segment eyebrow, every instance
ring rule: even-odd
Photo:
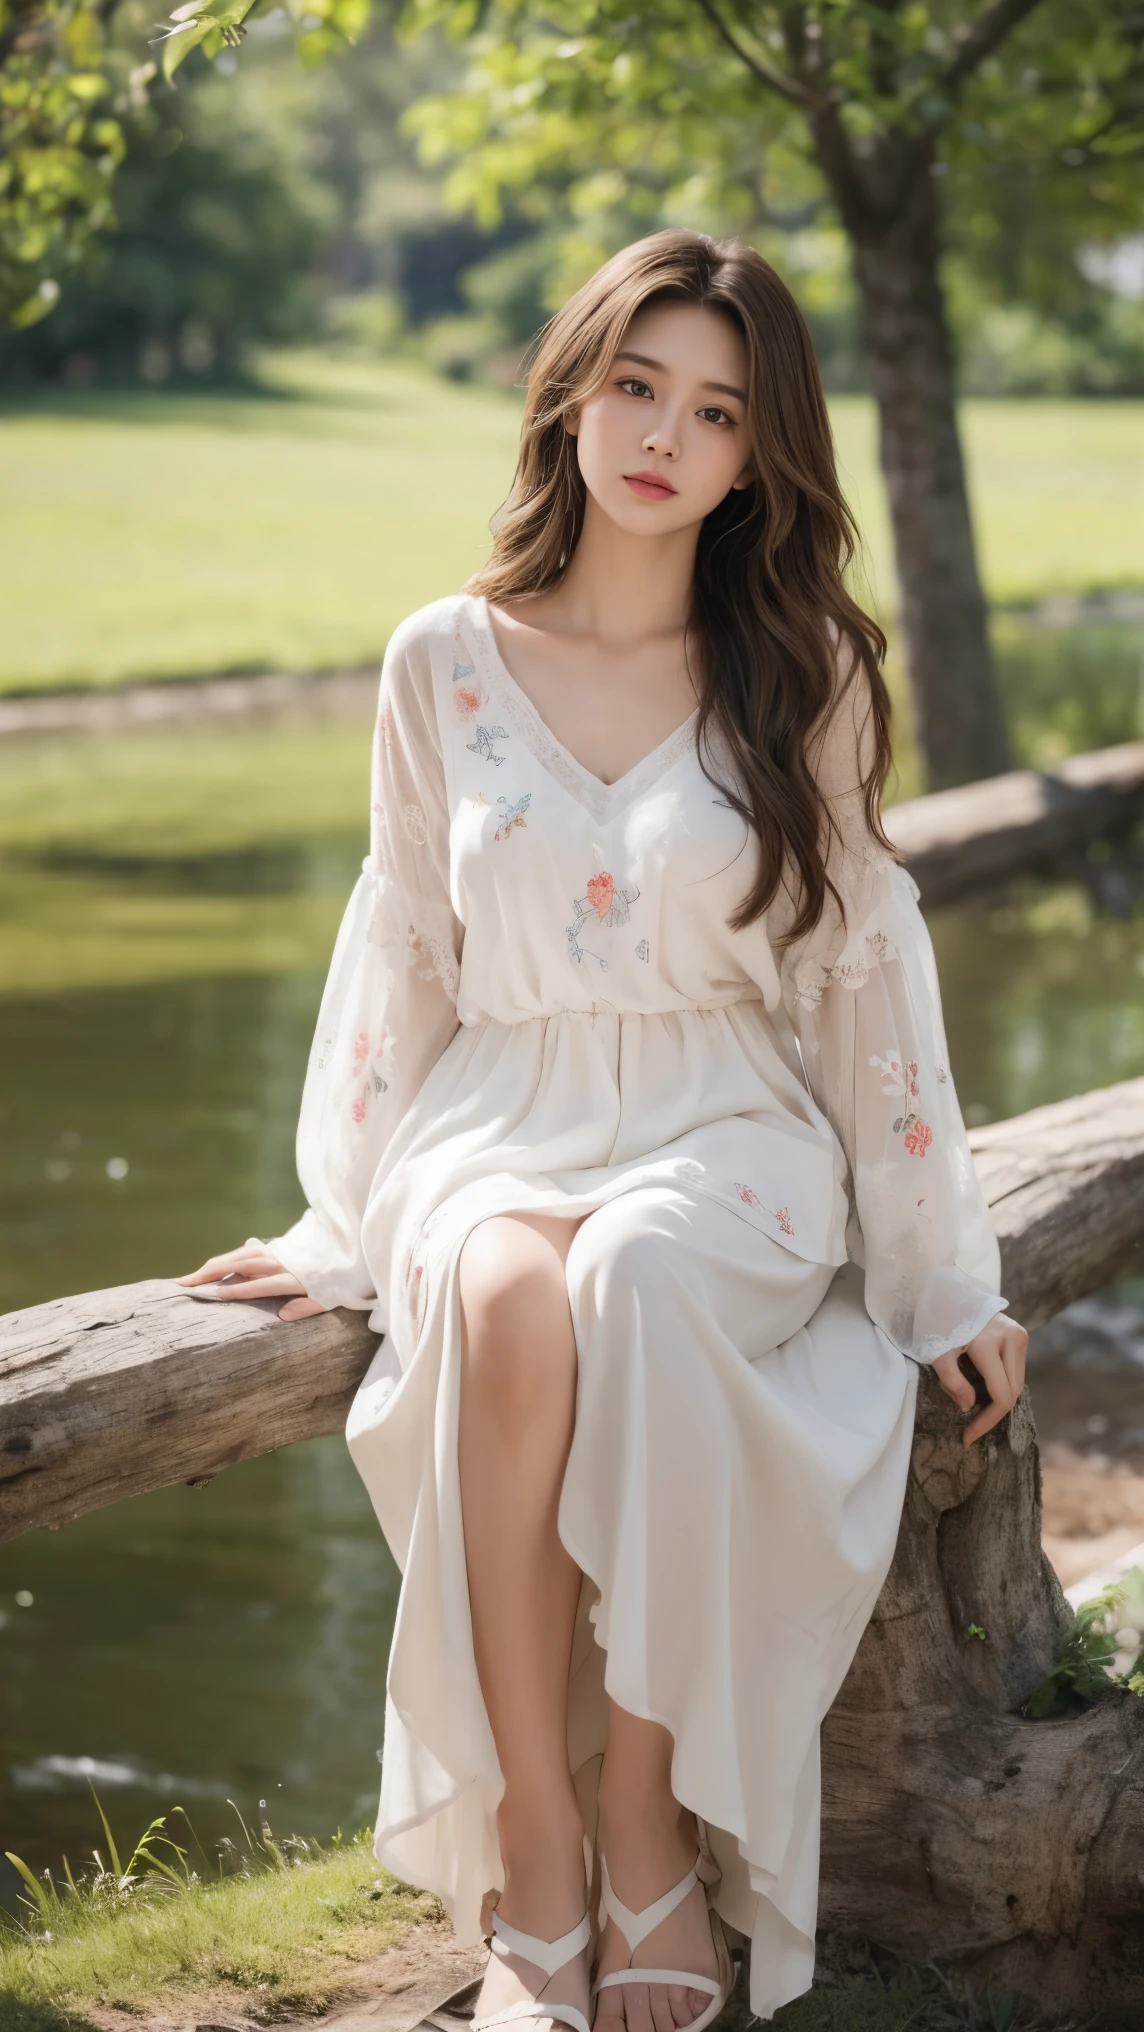
[[[621,350],[614,356],[616,360],[627,360],[647,367],[655,371],[663,372],[668,371],[661,362],[628,350]],[[745,403],[746,397],[744,391],[730,384],[726,384],[715,381],[705,381],[702,386],[713,391],[724,393]]]

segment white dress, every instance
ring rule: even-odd
[[[790,899],[741,933],[726,923],[750,882],[754,837],[699,765],[695,715],[627,775],[606,787],[557,741],[502,663],[483,600],[458,595],[414,614],[385,654],[374,753],[371,847],[338,936],[303,1093],[297,1158],[310,1211],[270,1247],[323,1305],[364,1308],[385,1337],[352,1405],[346,1439],[404,1577],[390,1658],[376,1856],[398,1875],[441,1896],[463,1941],[477,1940],[482,1893],[501,1882],[494,1814],[503,1784],[474,1665],[457,1470],[460,1247],[476,1222],[514,1208],[582,1216],[566,1271],[579,1360],[576,1428],[559,1510],[559,1532],[585,1576],[570,1681],[570,1755],[591,1837],[607,1692],[672,1731],[675,1796],[706,1819],[723,1873],[719,1910],[752,1941],[751,2008],[764,2017],[810,1985],[817,1900],[820,1722],[839,1687],[891,1560],[908,1468],[917,1364],[965,1343],[998,1312],[998,1255],[949,1077],[932,953],[910,878],[869,839],[858,789],[864,693],[850,686],[814,762],[838,825],[829,866],[845,902],[795,947],[778,945]]]

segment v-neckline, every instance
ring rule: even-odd
[[[698,705],[666,738],[610,784],[585,766],[553,731],[530,697],[510,672],[499,649],[485,596],[468,595],[475,649],[487,683],[534,757],[595,817],[603,822],[624,808],[671,769],[694,744],[696,725],[700,709]]]

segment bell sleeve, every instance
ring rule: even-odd
[[[807,754],[831,818],[826,865],[843,906],[829,896],[819,925],[783,950],[779,978],[811,1091],[838,1134],[851,1169],[852,1215],[848,1235],[851,1256],[864,1266],[866,1310],[900,1350],[923,1365],[964,1346],[1002,1310],[999,1249],[973,1163],[951,1076],[933,951],[912,878],[869,831],[862,787],[874,757],[869,685],[857,669],[836,695],[834,710]],[[784,897],[788,920],[794,917],[789,890]]]
[[[427,647],[398,630],[385,655],[372,751],[370,849],[340,925],[308,1063],[297,1135],[297,1171],[309,1208],[292,1228],[266,1246],[322,1306],[372,1309],[377,1301],[362,1244],[363,1211],[395,1130],[458,1027],[456,1008],[463,933],[450,902],[447,802]]]

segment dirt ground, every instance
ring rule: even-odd
[[[1066,1588],[1144,1542],[1144,1308],[1126,1306],[1112,1307],[1091,1301],[1075,1307],[1035,1335],[1030,1353],[1029,1381],[1042,1464],[1045,1550]]]
[[[359,1965],[339,1999],[318,2019],[273,2018],[230,2001],[201,1996],[171,2010],[130,2013],[122,2010],[90,2009],[75,2022],[94,2032],[265,2032],[303,2032],[304,2027],[325,2032],[406,2032],[437,2010],[444,2000],[464,1990],[484,1968],[485,1949],[459,1948],[446,1925],[427,1925],[371,1961]],[[457,2018],[457,2032],[464,2032],[466,2018]],[[447,2032],[447,2020],[433,2030]]]

